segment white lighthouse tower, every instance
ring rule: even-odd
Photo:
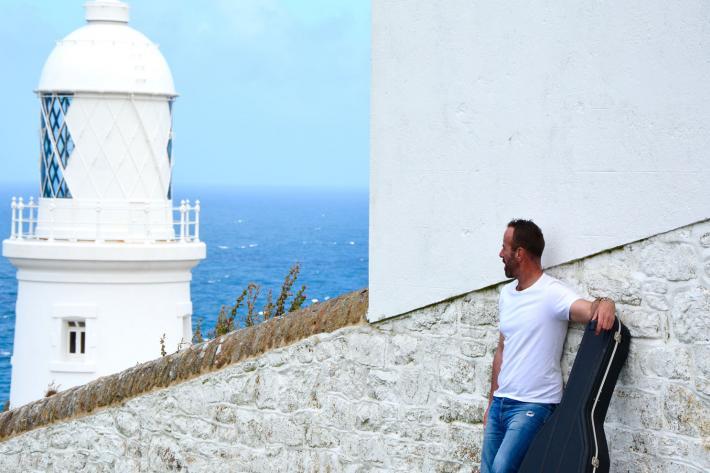
[[[128,25],[129,11],[127,4],[116,0],[97,0],[85,4],[87,24],[59,41],[44,65],[37,92],[40,105],[40,198],[13,199],[12,236],[3,242],[3,253],[17,269],[18,289],[10,401],[13,408],[44,396],[50,383],[65,389],[160,356],[162,339],[168,352],[191,340],[190,270],[206,255],[206,247],[199,239],[199,202],[174,204],[171,197],[172,151],[172,104],[176,95],[169,67],[155,44]]]

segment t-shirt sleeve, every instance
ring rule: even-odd
[[[550,300],[552,312],[557,320],[569,320],[569,316],[571,305],[581,297],[573,290],[560,281],[555,281],[549,286],[551,296]]]

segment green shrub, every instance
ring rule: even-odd
[[[217,337],[235,330],[235,320],[243,316],[241,312],[245,311],[243,318],[245,326],[249,327],[274,317],[280,317],[301,308],[306,299],[306,286],[302,285],[295,295],[292,290],[300,272],[300,263],[295,263],[290,269],[283,282],[278,296],[274,303],[272,290],[268,290],[264,307],[261,311],[257,311],[256,306],[261,289],[259,285],[253,282],[249,283],[236,299],[233,306],[221,306],[214,329],[207,333],[209,338]],[[202,319],[199,319],[193,337],[193,343],[199,343],[204,341],[202,333]]]

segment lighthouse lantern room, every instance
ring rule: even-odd
[[[190,270],[205,257],[206,248],[199,238],[199,201],[172,203],[172,111],[176,94],[170,70],[158,47],[139,32],[128,26],[129,6],[118,0],[95,0],[85,4],[87,24],[57,43],[44,66],[36,93],[39,99],[40,173],[38,198],[13,198],[11,236],[3,242],[3,253],[17,269],[18,288],[10,402],[13,408],[44,396],[50,385],[65,389],[160,356],[162,338],[165,349],[173,351],[191,340]]]

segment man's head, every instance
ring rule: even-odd
[[[530,220],[514,219],[509,222],[504,235],[502,248],[499,254],[504,264],[504,269],[506,277],[513,278],[518,278],[521,268],[540,269],[541,257],[544,250],[545,244],[544,238],[542,232],[538,226]]]

